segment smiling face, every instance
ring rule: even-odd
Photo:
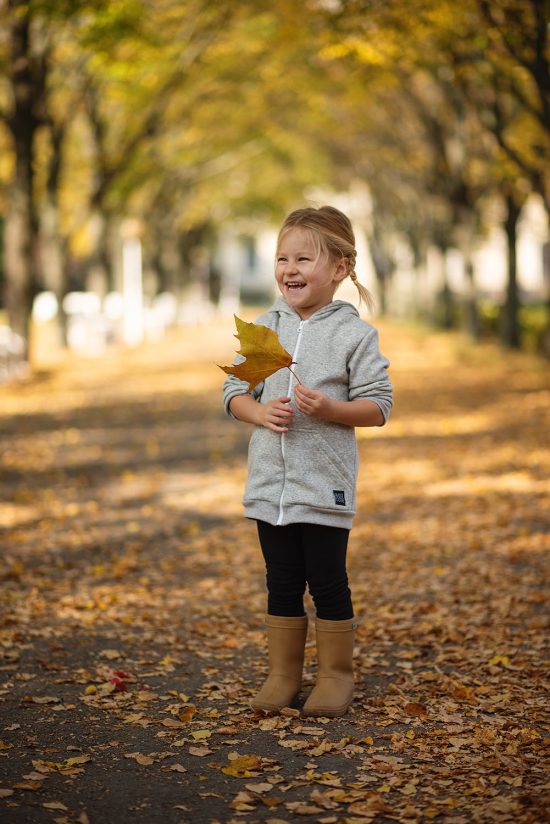
[[[275,277],[281,293],[288,303],[303,319],[307,319],[318,310],[332,301],[338,283],[347,276],[347,262],[342,258],[336,261],[330,257],[316,244],[312,231],[296,227],[288,230],[280,237],[276,260]]]

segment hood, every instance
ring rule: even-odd
[[[315,320],[325,318],[337,312],[347,315],[351,315],[359,317],[359,313],[355,307],[349,302],[341,300],[333,300],[333,301],[315,312],[308,320]],[[281,295],[268,310],[269,313],[276,313],[280,315],[284,314],[294,316],[300,321],[300,316],[285,300]]]

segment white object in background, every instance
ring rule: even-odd
[[[55,318],[58,312],[58,301],[56,295],[51,291],[45,291],[38,294],[33,301],[32,316],[34,321],[45,323]]]
[[[172,325],[177,321],[178,305],[175,295],[169,292],[164,292],[157,295],[154,299],[153,304],[153,308],[166,328]]]
[[[24,376],[28,371],[28,364],[24,359],[25,343],[22,337],[12,331],[10,327],[6,326],[0,325],[0,383],[10,379]]]
[[[62,302],[63,309],[67,315],[83,315],[90,316],[100,314],[101,310],[101,302],[99,297],[96,293],[90,292],[78,292],[74,291],[65,295]]]
[[[144,316],[142,270],[141,241],[137,238],[126,238],[123,242],[122,251],[123,273],[123,297],[124,303],[123,326],[123,340],[129,346],[136,346],[141,343],[144,333]]]
[[[124,300],[122,294],[119,292],[109,292],[103,299],[103,311],[106,318],[110,321],[120,320],[123,316],[124,312]]]
[[[70,292],[63,299],[62,303],[63,309],[67,316],[67,343],[70,349],[87,356],[98,356],[104,351],[107,341],[107,330],[105,321],[101,313],[101,299],[95,292]]]

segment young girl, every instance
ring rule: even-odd
[[[300,385],[287,370],[280,370],[249,392],[248,385],[232,375],[224,384],[225,409],[233,417],[256,425],[249,445],[248,478],[244,497],[245,515],[257,521],[259,539],[266,565],[268,597],[267,631],[270,675],[252,702],[253,709],[276,711],[290,704],[300,690],[307,628],[303,597],[307,583],[315,605],[318,667],[317,682],[303,709],[304,715],[333,717],[344,714],[352,701],[354,679],[352,666],[355,620],[346,569],[346,550],[355,509],[358,461],[354,426],[384,426],[392,405],[392,388],[387,376],[388,361],[379,353],[377,331],[361,319],[352,304],[332,298],[340,283],[349,276],[368,305],[372,298],[355,276],[355,240],[350,220],[336,208],[326,206],[296,210],[287,217],[278,236],[275,276],[282,297],[255,322],[275,330],[285,350],[292,353]]]

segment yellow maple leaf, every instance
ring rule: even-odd
[[[495,666],[500,664],[505,667],[509,666],[510,662],[509,655],[495,654],[489,662],[489,665]]]
[[[204,729],[199,730],[193,731],[192,730],[191,735],[195,741],[203,740],[209,738],[212,734],[210,730]]]
[[[248,383],[251,390],[268,377],[282,368],[289,368],[300,383],[298,376],[290,369],[293,363],[292,357],[282,346],[276,333],[263,325],[246,322],[234,315],[237,331],[236,336],[242,346],[237,353],[246,358],[242,363],[230,366],[219,366],[223,371]]]
[[[247,778],[256,776],[258,774],[256,771],[260,766],[260,757],[253,755],[246,756],[240,756],[231,760],[230,764],[222,768],[223,773],[236,778]]]

